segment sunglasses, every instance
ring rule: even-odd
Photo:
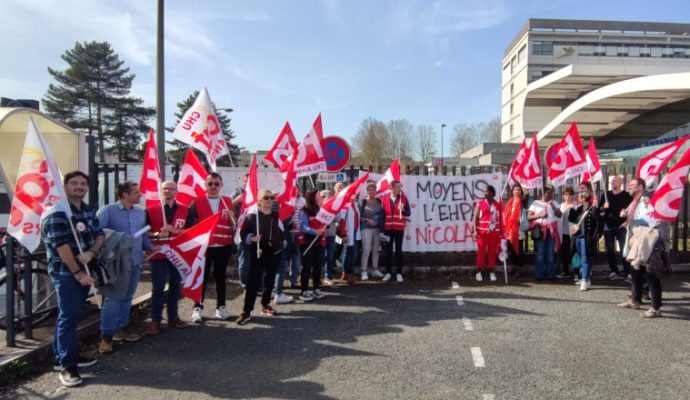
[[[274,200],[277,198],[274,196],[267,196],[262,198],[264,199],[262,200]]]
[[[211,187],[218,186],[218,188],[221,184],[218,182],[207,182],[206,185]]]

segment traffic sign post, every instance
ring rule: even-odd
[[[326,160],[327,172],[338,172],[347,166],[350,160],[351,153],[349,145],[345,140],[337,136],[328,136],[323,138],[323,146],[324,156]]]

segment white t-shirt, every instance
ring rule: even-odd
[[[554,222],[558,221],[558,216],[557,218],[551,206],[546,206],[548,205],[540,200],[535,200],[530,206],[528,210],[532,212],[536,215],[542,215],[546,212],[546,218],[539,218],[534,221],[540,224],[550,224]],[[556,209],[560,208],[560,205],[557,201],[553,200],[551,202]]]
[[[213,213],[215,213],[214,214],[218,212],[220,206],[220,202],[221,198],[219,197],[217,198],[207,198],[208,201]]]
[[[634,215],[633,220],[642,220],[646,222],[649,227],[656,227],[659,223],[659,221],[653,217],[653,213],[654,209],[651,204],[645,204],[645,201],[640,201],[635,210],[635,214]]]
[[[568,211],[575,208],[576,204],[572,203],[568,204],[562,202],[560,206],[560,211],[562,212],[561,223],[559,226],[559,231],[561,235],[570,235],[570,228],[577,225],[576,223],[570,223],[568,220],[568,216],[569,212]]]

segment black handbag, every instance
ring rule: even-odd
[[[535,224],[534,226],[530,228],[530,234],[532,238],[532,240],[538,240],[542,239],[542,226],[539,224]]]

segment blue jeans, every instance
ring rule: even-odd
[[[151,266],[152,290],[152,295],[151,318],[153,322],[161,323],[162,317],[163,304],[167,304],[167,317],[168,323],[178,319],[178,304],[180,295],[181,283],[181,277],[178,271],[170,261],[166,260],[153,260]],[[165,288],[166,281],[169,281],[169,289],[166,297]]]
[[[275,278],[275,282],[274,286],[277,294],[282,294],[284,289],[285,267],[285,258],[286,250],[283,250],[278,253],[273,255],[275,264],[276,262],[275,271],[276,271]]]
[[[575,243],[577,252],[579,253],[581,261],[581,278],[588,281],[591,277],[591,270],[590,265],[588,261],[588,258],[586,246],[586,242],[584,237],[578,237]]]
[[[111,298],[105,298],[101,311],[101,321],[100,323],[101,335],[106,341],[110,341],[117,330],[123,329],[127,327],[129,320],[133,296],[136,290],[141,274],[141,266],[132,266],[132,271],[128,287],[125,298],[120,300]]]
[[[243,241],[238,244],[238,272],[241,284],[245,286],[247,285],[247,283],[249,272],[249,267],[250,259],[248,246]]]
[[[355,241],[355,244],[351,246],[346,246],[344,249],[343,271],[348,274],[354,274],[354,264],[357,257],[357,244]]]
[[[90,288],[83,286],[76,280],[72,274],[67,275],[63,275],[55,271],[50,271],[50,277],[56,292],[58,307],[58,314],[56,322],[53,346],[53,349],[56,359],[63,368],[69,368],[77,365],[79,356],[79,348],[77,340],[77,329]]]
[[[555,260],[554,239],[551,235],[550,231],[546,229],[546,233],[543,239],[535,240],[535,250],[536,254],[535,269],[535,280],[556,279]]]
[[[326,236],[326,259],[325,278],[331,280],[333,279],[333,275],[335,264],[335,257],[336,247],[335,236]]]
[[[298,278],[300,277],[301,267],[301,252],[299,244],[298,245],[296,241],[295,234],[291,233],[288,235],[288,242],[286,248],[284,252],[284,257],[287,262],[290,263],[290,280],[292,286],[298,286]]]

